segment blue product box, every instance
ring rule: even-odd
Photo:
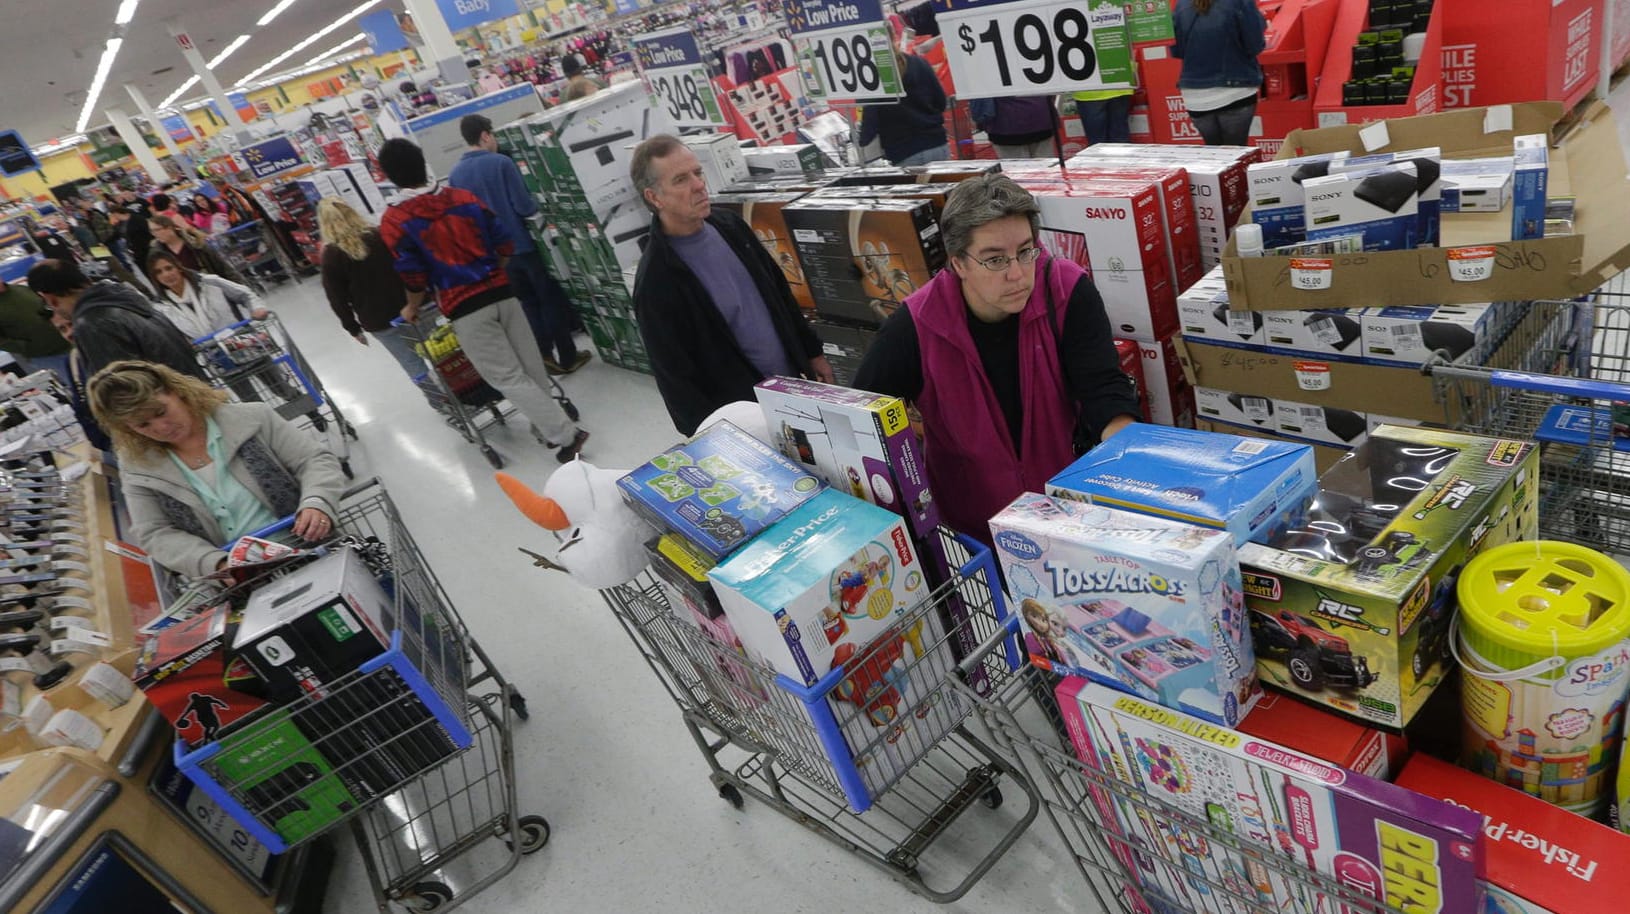
[[[1262,227],[1264,248],[1270,248],[1304,241],[1306,227],[1304,220],[1304,181],[1328,175],[1330,162],[1337,156],[1334,152],[1253,163],[1247,166],[1252,221]]]
[[[1512,185],[1512,240],[1543,239],[1548,189],[1548,137],[1543,134],[1514,137],[1514,173]]]
[[[1439,243],[1440,207],[1444,187],[1443,176],[1444,166],[1440,147],[1426,147],[1418,149],[1341,158],[1332,162],[1330,168],[1332,174],[1361,171],[1389,164],[1408,162],[1416,167],[1418,200],[1416,244],[1435,245]]]
[[[618,480],[626,501],[653,526],[681,535],[717,562],[817,494],[825,485],[815,476],[797,467],[770,447],[725,421],[713,424],[688,442],[675,446]]]
[[[1102,443],[1048,482],[1048,495],[1071,498],[1232,532],[1236,545],[1273,536],[1297,523],[1318,486],[1312,448],[1304,445],[1156,425],[1133,424]]]
[[[1405,162],[1307,180],[1304,184],[1304,215],[1308,242],[1360,233],[1365,251],[1405,250],[1416,246],[1419,208],[1418,173],[1413,164]]]

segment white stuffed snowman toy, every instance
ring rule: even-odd
[[[624,502],[616,483],[628,471],[601,469],[579,458],[556,470],[545,485],[542,496],[507,473],[495,473],[498,483],[523,514],[543,528],[554,531],[562,541],[553,560],[524,549],[540,566],[566,571],[571,578],[586,587],[601,590],[631,581],[646,567],[648,561],[643,545],[656,532]]]

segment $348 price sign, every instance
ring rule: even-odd
[[[990,0],[938,16],[946,42],[947,57],[960,95],[969,98],[1020,95],[1038,95],[1069,91],[1133,86],[1134,76],[1124,8],[1119,0]]]
[[[726,123],[721,110],[706,68],[701,66],[647,70],[645,74],[648,84],[660,107],[664,108],[677,126],[718,126]]]
[[[851,30],[839,30],[794,36],[806,84],[806,91],[812,98],[863,101],[899,98],[903,93],[899,68],[886,26],[879,24]]]

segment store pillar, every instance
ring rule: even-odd
[[[247,144],[252,138],[239,119],[235,109],[222,86],[183,26],[176,22],[169,22],[167,26],[192,70],[199,78],[205,90],[214,101],[220,114],[227,124],[226,131],[237,138],[240,144]]]
[[[149,148],[144,137],[121,109],[115,108],[108,108],[105,113],[123,142],[129,147],[137,162],[149,175],[154,184],[162,184],[169,181],[168,173],[160,161]],[[162,130],[161,126],[155,125],[157,129]]]
[[[181,150],[162,123],[162,119],[157,115],[139,88],[131,83],[124,87],[140,113],[146,120],[151,128],[157,135],[171,156],[178,164],[183,161]]]
[[[405,6],[411,14],[421,36],[424,41],[423,56],[434,63],[442,77],[450,82],[465,82],[471,79],[470,71],[464,61],[463,53],[459,48],[436,0],[405,0]]]

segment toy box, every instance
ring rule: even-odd
[[[1241,733],[1268,741],[1379,780],[1390,780],[1399,770],[1408,754],[1407,742],[1402,736],[1381,731],[1318,708],[1273,689],[1264,689],[1262,698],[1237,727]]]
[[[677,614],[686,606],[705,619],[716,619],[723,613],[707,573],[716,563],[683,538],[670,532],[646,542],[645,547],[653,572],[670,597],[670,605]]]
[[[155,632],[145,640],[132,677],[151,703],[175,728],[182,743],[191,749],[212,742],[270,707],[264,687],[248,664],[231,653],[231,639],[237,622],[231,604],[223,603]]]
[[[1594,914],[1614,908],[1630,895],[1630,835],[1626,835],[1435,758],[1417,755],[1409,761],[1395,783],[1418,793],[1443,800],[1482,815],[1489,896],[1486,911],[1490,914]]]
[[[1288,528],[1296,522],[1317,483],[1311,450],[1306,446],[1200,431],[1139,424],[1127,427],[1083,456],[1048,482],[1048,495],[1073,498],[1232,532],[1237,546]]]
[[[1163,817],[1106,790],[1095,794],[1117,815],[1115,824],[1132,845],[1165,851],[1174,842],[1197,872],[1219,875],[1229,890],[1258,905],[1234,904],[1219,896],[1188,910],[1283,911],[1337,914],[1345,908],[1331,899],[1310,897],[1274,870],[1252,865],[1251,853],[1287,858],[1336,880],[1355,894],[1376,898],[1397,909],[1448,914],[1482,914],[1483,853],[1479,840],[1480,817],[1455,806],[1340,768],[1282,746],[1221,727],[1086,680],[1071,677],[1056,687],[1060,707],[1077,753],[1089,765],[1143,793],[1175,814]],[[1174,899],[1189,898],[1190,883],[1175,872],[1159,873],[1161,892]],[[1244,850],[1205,837],[1197,823],[1229,832]]]
[[[1018,608],[1027,652],[1035,665],[1061,673],[1086,676],[1227,726],[1235,726],[1258,697],[1233,539],[1225,532],[1097,506],[1026,493],[992,518],[990,526],[1010,597]]]
[[[813,497],[823,486],[817,477],[797,467],[763,443],[725,421],[706,428],[690,441],[676,446],[618,480],[626,501],[653,526],[682,535],[711,558],[721,559]]]
[[[1240,557],[1260,676],[1267,683],[1383,727],[1400,728],[1408,723],[1448,672],[1446,661],[1457,575],[1465,561],[1484,547],[1534,535],[1537,519],[1538,453],[1534,444],[1427,429],[1380,426],[1357,448],[1323,475],[1316,500],[1303,522],[1241,547]]]

